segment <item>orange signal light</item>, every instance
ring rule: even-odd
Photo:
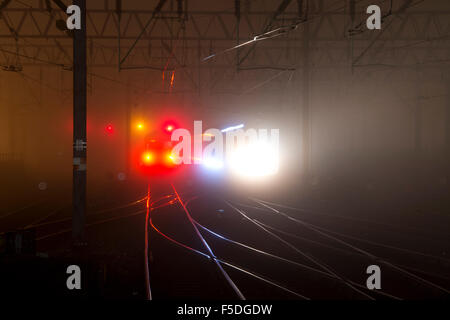
[[[166,165],[171,166],[175,165],[175,156],[170,153],[167,153],[166,156],[165,161]]]
[[[149,165],[153,163],[154,161],[154,155],[150,152],[144,152],[142,156],[142,160],[144,164]]]

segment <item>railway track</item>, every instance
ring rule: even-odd
[[[309,298],[290,289],[272,280],[258,274],[253,271],[226,260],[215,255],[211,246],[205,239],[198,228],[199,227],[203,228],[191,216],[187,207],[187,206],[191,200],[197,199],[197,197],[193,197],[184,203],[179,195],[175,187],[172,186],[178,202],[191,225],[194,232],[203,245],[203,250],[199,250],[192,247],[173,238],[162,231],[156,226],[153,220],[153,217],[150,217],[150,224],[153,230],[160,236],[175,246],[185,249],[186,251],[199,256],[213,263],[231,290],[233,291],[235,299],[245,300],[246,298],[227,272],[224,267],[233,270],[267,285],[278,289],[298,299],[304,299],[309,300]]]
[[[359,230],[382,228],[384,223],[331,214],[316,214],[307,210],[254,198],[214,196],[210,193],[198,193],[194,187],[180,192],[172,183],[172,188],[153,193],[149,184],[146,195],[132,201],[90,211],[87,217],[86,230],[113,222],[137,216],[145,217],[144,256],[145,297],[150,300],[163,298],[250,299],[381,299],[450,298],[449,260],[444,257],[417,249],[412,249],[393,242],[394,236],[386,241],[365,237]],[[38,230],[37,243],[49,243],[71,232],[71,218],[64,215],[64,207],[56,207],[22,224],[20,228],[25,230],[33,228]],[[369,290],[366,286],[366,267],[374,263],[382,268],[382,290]],[[428,236],[418,228],[394,226],[396,231],[422,240]],[[4,221],[34,208],[28,205],[24,210],[5,215]],[[354,230],[350,232],[335,220],[350,222]],[[426,245],[433,245],[441,235],[435,234]]]
[[[289,277],[279,277],[280,265],[290,265],[311,273],[308,277],[320,276],[316,283],[320,287],[325,283],[324,278],[334,283],[337,298],[349,297],[359,299],[403,299],[433,296],[443,298],[448,297],[448,292],[445,274],[439,274],[392,262],[388,259],[373,253],[368,249],[347,239],[353,237],[343,234],[336,235],[334,231],[311,224],[289,215],[260,200],[248,199],[254,202],[256,206],[240,205],[224,200],[230,208],[244,218],[246,222],[274,241],[285,247],[281,255],[263,249],[265,244],[258,244],[252,237],[250,232],[243,231],[247,238],[254,245],[250,245],[243,241],[236,241],[229,235],[234,233],[238,237],[243,237],[234,230],[226,229],[221,221],[212,221],[208,218],[210,226],[215,224],[225,232],[220,232],[199,222],[205,211],[216,212],[214,208],[192,210],[194,217],[200,211],[199,218],[192,218],[192,222],[198,227],[205,239],[209,237],[207,241],[210,247],[220,247],[219,253],[224,252],[224,258],[219,254],[215,255],[215,259],[226,261],[223,265],[229,267],[229,263],[245,265],[255,274],[264,275],[264,279],[277,283],[281,287],[295,293],[304,298],[308,297],[307,291],[302,291],[302,286],[287,288],[289,284]],[[366,267],[372,264],[379,264],[383,269],[383,278],[388,285],[382,290],[368,290],[365,283],[366,273]],[[272,268],[272,275],[259,265],[252,263],[248,257],[242,258],[242,252],[238,251],[233,254],[231,247],[238,247],[278,262],[277,263],[267,262]],[[377,245],[383,248],[426,259],[437,259],[444,262],[447,261],[439,257],[391,245],[386,245],[371,241],[367,241],[372,245]],[[292,228],[292,222],[309,231],[306,235],[299,230],[292,232],[283,231],[282,228],[273,225],[273,221],[265,221],[269,215],[272,218],[289,220],[289,227]],[[186,249],[199,254],[197,250],[165,234],[152,223],[153,227],[167,239]],[[296,271],[288,271],[292,279],[297,277]],[[353,293],[346,292],[342,294],[342,285]],[[243,220],[237,220],[234,216],[234,224],[241,224]],[[295,255],[300,256],[304,261],[299,262]],[[338,260],[334,269],[333,259],[328,256]],[[352,276],[355,272],[359,267],[359,274]],[[364,241],[361,237],[353,240]],[[201,197],[197,197],[196,202],[201,201]],[[309,246],[305,246],[305,242],[309,242]],[[255,233],[256,238],[262,237]],[[280,249],[275,246],[275,252]],[[205,200],[210,204],[212,200]],[[292,251],[287,254],[286,249]],[[346,260],[350,263],[341,263]],[[250,213],[244,211],[250,209]],[[408,292],[411,288],[415,289]]]

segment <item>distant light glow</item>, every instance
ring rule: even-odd
[[[221,132],[226,132],[235,130],[240,129],[244,127],[244,124],[240,124],[238,125],[229,127],[221,130]]]
[[[144,124],[140,122],[136,124],[137,131],[138,130],[140,131],[144,129]]]
[[[174,130],[174,126],[172,125],[168,125],[166,128],[166,129],[168,132],[172,132]]]
[[[216,170],[222,169],[224,166],[224,165],[223,161],[220,160],[215,158],[209,157],[211,158],[204,158],[202,162],[202,163],[206,168]]]
[[[276,174],[278,171],[279,162],[278,155],[278,151],[270,143],[258,141],[258,142],[241,147],[232,151],[229,157],[229,164],[232,171],[239,176],[247,178],[255,178],[269,176]]]

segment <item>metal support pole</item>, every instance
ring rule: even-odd
[[[126,171],[127,177],[129,177],[131,172],[131,105],[130,80],[128,77],[127,81],[126,94],[126,147]]]
[[[118,71],[122,70],[121,69],[121,22],[122,4],[122,0],[116,0],[116,12],[118,20],[117,26],[118,28]]]
[[[448,95],[447,94],[446,115],[446,123],[445,121],[446,135],[445,146],[446,148],[447,156],[450,157],[450,96]],[[446,80],[447,82],[447,92],[450,92],[450,79],[448,75]]]
[[[414,147],[416,154],[420,154],[422,147],[421,138],[422,126],[422,122],[421,117],[422,119],[421,100],[421,92],[420,75],[418,74],[415,76],[417,77],[415,85],[416,91],[416,99],[414,109]]]
[[[77,247],[84,244],[85,240],[85,224],[86,202],[86,183],[87,145],[86,122],[87,90],[86,44],[86,0],[74,0],[73,4],[79,6],[81,14],[81,30],[74,29],[73,52],[73,189],[72,206],[73,204],[72,232],[73,244]]]
[[[310,156],[310,97],[309,93],[310,91],[310,77],[309,54],[309,22],[304,22],[303,44],[304,44],[302,57],[303,59],[302,90],[301,91],[302,96],[301,115],[301,136],[302,146],[301,151],[302,167],[301,172],[303,176],[307,175],[309,174]]]

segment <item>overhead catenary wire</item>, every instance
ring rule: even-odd
[[[34,57],[20,53],[11,51],[6,49],[0,48],[0,52],[6,53],[8,54],[15,55],[38,62],[43,64],[52,65],[56,67],[60,67],[65,70],[71,71],[72,67],[61,63],[58,63],[43,59],[36,57]],[[153,93],[156,92],[149,89],[137,86],[130,86],[130,85],[119,80],[100,75],[100,74],[88,71],[87,74],[96,78],[116,83],[123,86],[128,87],[145,92]]]
[[[248,93],[263,86],[269,82],[279,77],[287,71],[294,71],[290,69],[285,69],[270,77],[270,78],[263,81],[250,88],[247,89],[242,92],[241,95],[247,94]]]
[[[306,17],[298,17],[295,22],[289,25],[282,26],[275,28],[271,30],[267,30],[270,26],[270,24],[266,26],[264,31],[259,34],[255,35],[252,39],[219,52],[210,55],[202,59],[203,62],[211,59],[223,54],[236,50],[238,50],[242,47],[247,46],[251,44],[255,45],[259,41],[271,39],[280,36],[285,35],[292,31],[296,30],[301,23],[306,23],[321,16],[321,14],[309,17],[308,8],[309,4],[307,0]],[[243,62],[253,50],[254,46],[249,49],[247,53],[242,57],[238,63],[239,67]],[[331,7],[340,2],[339,0],[329,6]],[[345,5],[339,8],[340,9],[345,9]]]
[[[219,55],[225,54],[225,53],[236,50],[240,48],[259,41],[271,39],[285,34],[290,31],[294,30],[298,27],[299,23],[298,23],[290,25],[279,27],[275,29],[271,30],[255,36],[250,40],[222,51],[214,54],[212,54],[202,59],[204,60],[201,61],[206,61],[211,59]]]
[[[144,34],[149,25],[152,23],[156,16],[161,10],[164,5],[167,1],[168,0],[159,0],[159,1],[152,14],[152,15],[145,25],[142,29],[138,36],[133,43],[123,58],[119,58],[119,68],[125,61],[131,53],[137,43]]]
[[[357,66],[358,63],[373,46],[377,41],[378,40],[379,40],[386,30],[388,30],[391,25],[395,20],[396,19],[391,19],[375,37],[368,45],[360,54],[359,56],[355,58],[352,62],[352,66]],[[394,16],[397,16],[402,13],[409,8],[410,8],[419,4],[425,1],[426,0],[419,0],[415,3],[410,3],[414,0],[407,0],[404,5],[399,8],[398,12],[393,13]],[[388,14],[391,15],[391,13]]]
[[[341,6],[337,7],[338,4],[342,2],[338,1],[335,1],[337,2],[331,4],[328,8],[330,9],[336,7],[336,10],[340,10],[346,6]],[[163,91],[161,92],[153,90],[149,90],[148,88],[140,88],[136,87],[136,88],[145,92],[149,92],[166,94],[168,93]],[[312,15],[302,22],[306,22],[317,18],[321,16],[323,14],[318,14],[316,15]],[[120,83],[120,82],[115,79],[111,79],[109,78],[103,77],[103,79]],[[158,70],[164,70],[164,68],[153,67],[151,66],[148,68]],[[181,93],[182,94],[184,92],[176,91],[169,91],[172,93],[177,94]],[[100,78],[102,77],[98,74],[91,74],[89,75]],[[357,64],[355,67],[361,67],[368,66],[368,65]],[[193,66],[189,66],[183,65],[180,69],[189,68]],[[147,68],[146,66],[137,66],[135,67],[130,67],[133,68]],[[19,38],[19,40],[23,40],[27,40],[23,38]],[[61,64],[63,67],[67,67],[67,65]],[[291,67],[289,67],[285,69],[294,69]],[[286,26],[282,26],[279,28],[288,27]],[[98,43],[94,45],[98,46]],[[416,4],[409,6],[410,7],[414,5]],[[395,12],[392,14],[396,14]],[[18,52],[14,53],[15,54]]]

